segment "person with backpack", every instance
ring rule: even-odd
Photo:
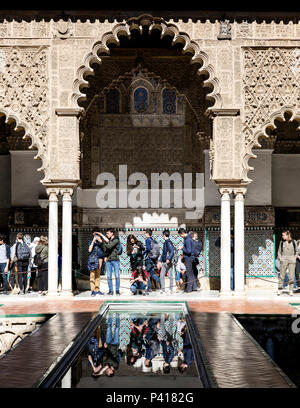
[[[177,262],[175,268],[175,280],[177,288],[176,287],[176,292],[183,292],[186,285],[186,269],[185,265],[183,261],[183,254],[182,254],[178,257]],[[181,281],[182,279],[182,283],[181,285]]]
[[[34,258],[34,262],[38,265],[38,291],[39,295],[46,295],[48,290],[48,237],[46,236],[41,236],[38,244],[35,249],[36,254]]]
[[[162,312],[160,320],[160,332],[159,339],[161,343],[164,362],[163,365],[163,370],[164,374],[170,373],[171,365],[171,361],[172,363],[174,357],[177,353],[177,342],[175,336],[175,332],[173,335],[174,318],[171,314],[169,321],[169,329],[166,328],[165,321],[167,316]]]
[[[26,290],[28,281],[27,277],[28,273],[29,262],[31,254],[30,248],[24,241],[23,233],[19,232],[16,237],[16,243],[12,246],[11,251],[11,262],[17,265],[18,273],[19,294],[21,295],[26,293]]]
[[[197,291],[197,284],[195,276],[193,270],[193,264],[195,256],[194,242],[190,233],[189,235],[186,230],[182,227],[178,229],[178,235],[183,238],[184,238],[184,244],[182,248],[183,252],[183,258],[186,269],[186,274],[187,280],[186,291],[187,293],[191,293],[193,291]]]
[[[169,289],[170,293],[173,293],[173,264],[172,260],[174,256],[174,248],[172,243],[170,239],[170,231],[168,230],[164,230],[163,233],[164,242],[162,254],[160,259],[161,269],[160,276],[161,288],[160,292],[161,294],[165,294],[166,293],[165,288],[165,276],[168,275],[169,279],[170,285]]]
[[[107,278],[109,289],[108,295],[113,295],[112,272],[114,271],[116,282],[116,294],[120,296],[120,265],[119,256],[122,252],[122,247],[120,242],[115,232],[112,228],[108,228],[106,232],[106,236],[101,233],[97,233],[102,237],[104,241],[103,245],[104,251],[104,261],[106,262]]]
[[[197,286],[200,286],[200,283],[198,279],[198,267],[196,267],[200,264],[199,257],[202,249],[202,245],[201,241],[198,240],[198,233],[194,231],[195,232],[191,232],[191,235],[194,242],[194,260],[192,266],[193,267],[193,271],[197,284]]]
[[[143,254],[145,261],[145,266],[148,273],[148,282],[147,293],[151,292],[152,291],[151,284],[151,280],[150,278],[154,279],[160,286],[160,280],[159,276],[156,275],[154,271],[159,257],[160,255],[160,249],[158,244],[157,241],[152,238],[152,230],[150,229],[146,229],[145,234],[146,240],[145,244],[146,248]]]
[[[90,280],[91,296],[100,295],[104,295],[104,293],[100,291],[100,275],[103,261],[104,257],[103,240],[98,234],[101,230],[97,227],[95,227],[92,232],[93,232],[93,240],[89,241],[88,269],[90,273]]]
[[[29,268],[31,276],[30,277],[28,292],[29,293],[33,291],[33,286],[35,279],[37,275],[38,267],[34,262],[35,253],[35,249],[40,239],[39,237],[35,237],[33,241],[29,245],[31,253],[29,264]]]
[[[278,286],[278,290],[277,294],[280,295],[282,294],[283,286],[284,279],[286,274],[286,270],[288,269],[288,275],[289,295],[293,296],[294,277],[295,273],[296,261],[298,255],[297,242],[293,239],[291,234],[289,230],[282,231],[282,239],[279,244],[278,253],[278,257],[280,261],[280,272]]]
[[[127,248],[126,252],[130,259],[131,271],[133,272],[137,270],[137,267],[141,266],[142,268],[143,264],[143,253],[145,249],[143,244],[139,241],[137,239],[133,234],[129,234],[127,238]]]
[[[3,285],[4,295],[8,295],[7,291],[8,281],[7,276],[9,268],[10,258],[10,246],[6,243],[6,239],[4,235],[0,233],[0,272],[2,276],[3,281]]]

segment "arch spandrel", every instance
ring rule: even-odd
[[[6,123],[15,122],[15,129],[24,129],[25,134],[22,138],[31,138],[31,148],[37,148],[37,154],[34,159],[42,159],[42,165],[38,170],[44,172],[45,178],[41,181],[47,181],[49,177],[47,157],[47,139],[49,135],[49,114],[48,105],[49,101],[48,88],[48,64],[47,47],[33,46],[24,47],[16,46],[10,46],[4,47],[0,46],[0,55],[1,59],[0,74],[0,115],[6,117]]]
[[[244,138],[245,148],[242,164],[243,179],[248,183],[252,181],[248,176],[248,171],[254,169],[248,165],[249,158],[257,158],[252,149],[260,146],[258,139],[261,137],[267,137],[266,128],[276,128],[275,120],[285,120],[283,115],[287,112],[291,114],[291,120],[299,120],[300,104],[300,98],[299,94],[300,82],[299,48],[295,47],[243,47],[244,66],[243,85],[243,95],[244,101],[241,113],[243,124],[242,137]]]

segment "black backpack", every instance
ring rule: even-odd
[[[16,255],[18,259],[18,260],[22,261],[26,261],[30,259],[31,252],[29,246],[25,243],[18,243],[16,247]]]
[[[33,263],[38,267],[40,267],[41,266],[43,262],[41,257],[40,254],[35,254],[33,259]]]

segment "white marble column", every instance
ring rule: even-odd
[[[60,190],[62,195],[62,290],[61,294],[67,296],[73,296],[72,287],[72,200],[73,188],[65,188]]]
[[[49,214],[48,241],[48,296],[58,296],[58,199],[59,189],[53,188],[47,188],[47,193],[49,196]]]
[[[244,197],[246,193],[246,188],[240,188],[233,191],[235,197],[234,202],[235,213],[234,220],[234,285],[234,295],[245,295],[245,270],[244,237],[245,236],[244,229]]]
[[[221,272],[221,279],[220,296],[228,296],[232,295],[230,283],[231,255],[231,250],[230,227],[230,195],[233,190],[225,188],[220,188],[221,200]]]

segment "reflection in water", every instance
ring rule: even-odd
[[[180,387],[201,387],[194,361],[194,355],[185,320],[182,314],[178,312],[146,313],[110,312],[102,321],[92,337],[88,341],[87,346],[72,367],[72,387],[128,387],[132,386],[141,387],[163,387],[167,386]]]

